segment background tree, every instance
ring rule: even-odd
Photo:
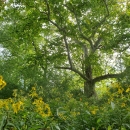
[[[15,54],[18,59],[28,59],[30,60],[23,64],[27,69],[29,64],[33,63],[33,69],[29,72],[33,72],[35,68],[41,72],[43,72],[44,77],[47,81],[49,72],[55,71],[54,67],[58,69],[63,69],[72,71],[80,76],[84,81],[84,91],[87,97],[96,96],[95,87],[96,83],[109,78],[119,78],[121,74],[125,74],[129,67],[125,67],[125,58],[129,52],[129,23],[130,15],[129,17],[130,6],[129,2],[119,3],[119,0],[112,0],[108,1],[102,0],[101,1],[95,0],[88,1],[62,0],[53,1],[49,0],[45,0],[42,2],[38,0],[34,1],[14,1],[8,1],[4,4],[6,5],[3,11],[1,12],[3,17],[3,31],[8,34],[9,40],[1,42],[4,47],[8,49],[11,54]],[[51,65],[51,69],[47,66]],[[115,63],[113,66],[113,62]]]

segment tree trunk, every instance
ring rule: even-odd
[[[84,93],[87,97],[88,98],[93,97],[97,97],[97,95],[95,89],[95,82],[93,82],[92,72],[92,68],[90,64],[89,66],[86,67],[85,72],[87,79],[84,83]]]
[[[95,97],[97,98],[97,95],[95,89],[95,83],[90,82],[86,81],[84,83],[84,94],[88,97],[86,98]]]

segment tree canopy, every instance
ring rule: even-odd
[[[53,87],[53,83],[57,82],[65,81],[70,82],[75,76],[79,76],[83,87],[84,85],[84,93],[89,97],[96,95],[95,88],[96,83],[106,79],[113,78],[124,79],[124,81],[128,80],[130,68],[130,29],[130,3],[126,0],[122,1],[118,0],[87,0],[89,1],[77,0],[38,0],[33,1],[31,0],[9,0],[5,2],[1,1],[0,12],[1,17],[0,20],[1,26],[0,34],[1,36],[0,43],[5,50],[3,56],[1,56],[1,73],[9,78],[11,74],[11,80],[20,86],[24,86],[36,83],[47,85],[49,82]]]

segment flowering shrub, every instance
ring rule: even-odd
[[[39,97],[36,91],[36,88],[34,87],[32,87],[32,89],[29,94],[27,94],[26,96],[22,96],[24,95],[24,92],[20,91],[19,93],[18,90],[14,90],[13,93],[14,98],[4,99],[0,99],[0,113],[1,129],[9,128],[9,129],[13,128],[23,130],[34,128],[37,129],[46,127],[46,121],[51,115],[51,111],[49,105],[44,102],[42,98],[43,97]],[[3,80],[2,75],[1,77],[1,88],[5,87],[6,83]]]
[[[53,99],[48,97],[46,104],[42,97],[43,94],[41,88],[33,87],[27,95],[23,91],[13,90],[13,98],[4,99],[0,99],[0,129],[19,130],[75,130],[100,130],[102,129],[107,130],[111,130],[116,129],[125,130],[130,129],[130,86],[122,87],[122,85],[118,83],[113,83],[115,84],[111,84],[111,88],[108,88],[108,90],[100,99],[96,100],[92,98],[88,99],[84,96],[79,97],[81,98],[75,98],[76,95],[74,95],[68,91],[63,94],[58,93],[59,97],[53,95]],[[1,89],[5,87],[6,84],[1,75],[0,80]]]
[[[53,115],[55,115],[55,121],[58,125],[61,130],[67,129],[72,130],[72,129],[79,130],[86,130],[84,129],[91,130],[99,130],[104,129],[109,130],[118,129],[125,130],[130,129],[130,90],[129,92],[130,87],[128,85],[124,87],[122,87],[120,83],[118,83],[111,84],[111,87],[107,88],[106,94],[105,92],[100,99],[96,100],[92,98],[88,99],[85,98],[87,97],[82,96],[79,98],[73,98],[77,95],[73,95],[69,92],[64,95],[65,96],[61,95],[61,98],[57,98],[53,99],[49,102]]]

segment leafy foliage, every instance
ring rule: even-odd
[[[84,86],[84,91],[88,97],[94,95],[95,91],[95,84],[105,79],[112,78],[119,78],[121,73],[123,73],[126,79],[126,74],[124,71],[129,65],[126,61],[127,56],[129,52],[129,2],[122,4],[117,0],[103,1],[92,0],[88,1],[76,1],[72,0],[66,1],[58,1],[45,0],[42,2],[38,0],[34,2],[35,1],[21,1],[17,0],[15,1],[11,1],[3,2],[2,6],[1,17],[2,15],[1,24],[1,29],[0,33],[2,34],[1,44],[7,50],[7,54],[5,54],[5,58],[2,65],[2,69],[6,70],[6,72],[1,72],[2,75],[10,75],[10,70],[13,70],[13,76],[10,80],[19,86],[23,85],[28,87],[32,84],[42,82],[37,80],[40,78],[44,80],[43,83],[47,84],[52,79],[50,75],[51,73],[56,71],[64,73],[64,70],[70,70],[82,78],[82,86]],[[16,79],[21,79],[17,84]],[[115,64],[111,65],[114,60]],[[63,70],[57,70],[55,69],[65,69]],[[70,71],[70,75],[74,75]],[[84,80],[86,83],[83,85]],[[24,85],[20,82],[24,82]]]
[[[0,67],[0,91],[0,129],[33,130],[39,129],[48,130],[86,130],[120,129],[125,130],[130,129],[130,85],[130,62],[129,29],[130,25],[129,21],[130,17],[130,4],[128,1],[112,0],[107,1],[105,0],[91,0],[87,1],[79,0],[34,0],[15,0],[1,1],[0,2]]]
[[[4,100],[0,99],[0,110],[2,113],[0,114],[1,118],[1,129],[10,128],[18,130],[35,129],[46,129],[50,130],[57,129],[55,130],[70,129],[77,129],[75,130],[82,129],[80,130],[89,129],[87,130],[96,129],[122,129],[126,130],[130,128],[129,123],[130,125],[130,112],[129,114],[130,108],[130,99],[129,101],[130,95],[130,85],[125,88],[124,88],[118,83],[113,83],[108,91],[101,97],[96,102],[93,98],[87,100],[85,96],[83,96],[79,99],[74,99],[75,95],[74,95],[68,91],[63,95],[62,93],[58,93],[56,90],[54,94],[53,92],[53,98],[47,97],[49,98],[46,104],[45,101],[44,103],[42,96],[46,94],[40,92],[44,92],[43,88],[41,87],[32,87],[31,91],[25,96],[25,95],[24,91],[20,91],[16,90],[13,91],[13,98],[4,99]]]

